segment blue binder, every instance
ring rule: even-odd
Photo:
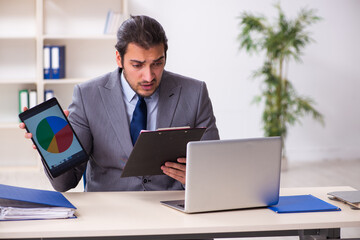
[[[0,199],[5,199],[18,201],[30,203],[40,204],[45,206],[58,207],[62,207],[76,209],[76,207],[72,204],[59,192],[43,190],[39,190],[35,189],[18,187],[0,184]]]
[[[326,202],[310,194],[308,195],[283,196],[280,196],[278,204],[268,207],[270,209],[278,213],[291,213],[310,212],[333,211],[341,211],[341,209],[340,208],[336,206]]]
[[[65,46],[51,46],[51,63],[50,74],[52,79],[58,79],[65,78]]]
[[[51,76],[50,68],[51,70],[51,46],[47,45],[43,47],[43,63],[44,79],[49,79],[53,78]]]

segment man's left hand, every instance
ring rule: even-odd
[[[177,164],[176,162],[166,162],[161,168],[164,174],[165,174],[177,180],[183,184],[184,185],[185,185],[186,177],[186,158],[178,158],[177,160]]]

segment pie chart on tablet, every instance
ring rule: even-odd
[[[41,120],[37,127],[36,132],[36,137],[41,147],[48,152],[53,153],[61,153],[67,150],[71,146],[73,139],[73,133],[67,121],[59,117],[54,116],[50,116]]]

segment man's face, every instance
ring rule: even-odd
[[[163,72],[166,60],[164,50],[164,45],[162,44],[156,45],[148,49],[145,49],[133,43],[128,44],[126,53],[124,54],[123,65],[122,63],[120,54],[116,51],[116,57],[118,66],[123,69],[124,76],[132,89],[139,95],[145,97],[151,96],[156,90],[159,86]]]

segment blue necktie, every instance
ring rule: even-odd
[[[145,130],[147,126],[147,108],[146,103],[143,97],[139,96],[138,97],[138,101],[136,105],[130,125],[130,132],[133,145],[135,145],[135,143],[141,130]]]

